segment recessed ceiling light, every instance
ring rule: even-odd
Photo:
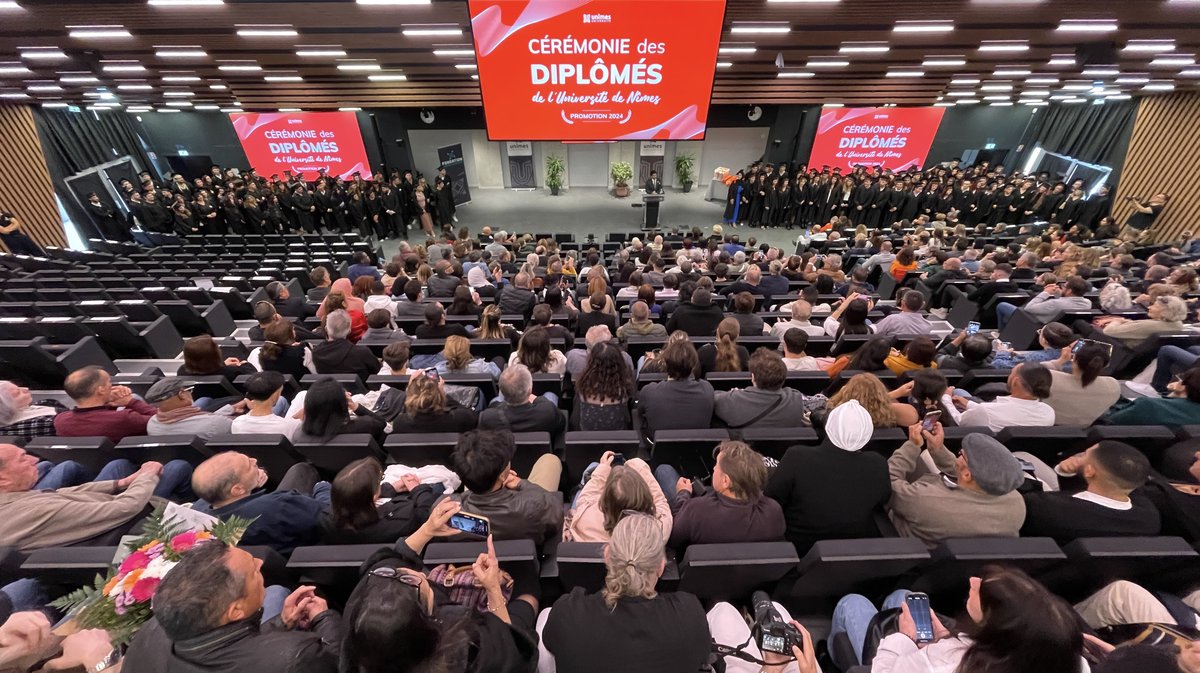
[[[338,111],[347,112],[357,112],[363,109],[360,107],[355,107],[340,107]]]
[[[205,110],[210,111],[215,110],[219,110],[219,106],[212,104],[196,104],[193,109],[198,110]]]
[[[100,82],[97,77],[89,75],[63,75],[58,78],[61,83],[74,84],[86,84]],[[0,73],[3,73],[3,66],[0,66]]]
[[[934,21],[897,21],[894,25],[893,32],[902,33],[950,32],[954,30],[954,22],[947,20],[938,20]]]
[[[957,97],[973,97],[976,93],[972,90],[967,90],[963,91],[953,91],[947,92],[946,96]]]
[[[67,26],[69,31],[68,35],[72,38],[79,39],[98,39],[121,38],[128,38],[132,37],[131,33],[122,25],[107,25],[103,26],[98,25],[94,26]]]
[[[356,0],[357,4],[373,6],[383,6],[422,5],[430,4],[431,0]]]
[[[218,66],[218,70],[233,72],[257,72],[262,70],[261,65],[251,64],[226,64]]]
[[[474,64],[455,64],[454,68],[461,70],[476,70],[478,65]]]
[[[182,107],[191,107],[194,105],[189,101],[170,101],[165,103],[167,106],[184,108]]]
[[[192,97],[195,95],[193,91],[175,90],[173,91],[164,91],[162,95],[165,97]]]
[[[841,103],[824,103],[822,107],[831,108],[843,108],[845,104]]]
[[[845,59],[831,58],[809,58],[805,67],[812,68],[835,68],[846,67],[850,65],[850,61]]]
[[[0,0],[0,10],[18,10],[22,8],[15,0]]]
[[[1011,101],[997,101],[989,102],[989,106],[1002,107],[1012,106],[1015,104]]]
[[[27,75],[32,74],[32,71],[28,68],[18,63],[0,63],[0,75]]]
[[[1056,66],[1072,66],[1076,64],[1076,56],[1069,54],[1057,54],[1052,56],[1047,65]]]
[[[952,85],[974,85],[979,84],[981,80],[977,77],[954,77],[951,82]]]
[[[1025,84],[1044,85],[1051,85],[1060,83],[1060,79],[1056,77],[1036,76],[1025,78]]]
[[[293,37],[298,35],[298,31],[293,27],[289,25],[242,25],[237,27],[236,33],[240,36],[245,37]]]
[[[179,110],[167,108],[160,108],[156,110],[159,113],[177,113],[181,111]]]
[[[146,68],[138,63],[129,62],[125,63],[114,63],[104,64],[102,67],[105,72],[145,72]]]
[[[1014,66],[1002,66],[997,68],[993,71],[993,75],[999,77],[1020,77],[1032,74],[1032,72],[1028,67]]]
[[[402,27],[402,34],[409,37],[461,36],[462,30],[459,26],[443,25],[413,25]]]
[[[959,67],[967,64],[967,58],[959,56],[931,56],[925,58],[922,63],[922,67]]]
[[[1090,90],[1094,87],[1091,83],[1073,82],[1065,83],[1061,88],[1062,91],[1086,91]]]
[[[197,82],[201,81],[201,77],[194,75],[165,75],[161,78],[163,82]]]
[[[934,104],[934,107],[952,107],[957,104],[954,102],[939,102]]]
[[[433,49],[433,55],[441,57],[472,57],[476,55],[473,49]]]
[[[1029,90],[1020,92],[1020,96],[1024,97],[1035,98],[1046,98],[1050,96],[1050,92],[1046,90]]]
[[[1142,91],[1172,91],[1175,87],[1173,83],[1169,82],[1152,82],[1142,87]]]
[[[839,53],[845,54],[854,53],[885,53],[890,50],[890,46],[885,42],[843,42],[839,49]]]
[[[376,82],[397,81],[407,81],[407,77],[403,74],[374,74],[368,76],[368,80]]]
[[[154,86],[147,84],[121,84],[117,86],[117,89],[125,91],[146,91],[153,90]]]
[[[1131,100],[1132,96],[1130,94],[1120,93],[1115,94],[1111,94],[1106,96],[1106,100]]]
[[[29,98],[28,94],[24,92],[0,92],[0,98],[15,99],[20,99]]]
[[[791,31],[790,23],[782,22],[772,22],[770,23],[735,23],[731,25],[730,34],[785,34]]]
[[[278,108],[278,112],[286,113],[290,113],[301,112],[301,108]]]
[[[65,102],[47,102],[40,105],[44,108],[66,108],[69,104]]]
[[[982,101],[976,98],[964,98],[957,101],[956,102],[957,105],[973,105],[978,104]]]
[[[220,108],[220,111],[224,113],[242,112],[241,108],[233,107],[226,107],[224,108]]]
[[[1030,47],[1028,42],[1023,40],[997,40],[993,41],[986,41],[982,42],[979,48],[979,52],[1019,52],[1028,51]]]
[[[923,77],[926,73],[922,70],[901,69],[897,70],[889,70],[884,77],[901,78],[914,78]]]
[[[195,48],[181,49],[164,49],[156,50],[155,55],[159,58],[205,58],[209,55],[202,49]]]
[[[1188,70],[1179,71],[1178,75],[1182,77],[1200,77],[1200,69],[1188,69]]]
[[[987,96],[983,96],[983,100],[988,101],[1006,101],[1011,100],[1011,96],[1005,95],[991,95]]]
[[[469,77],[474,80],[478,80],[479,79],[479,75],[478,74],[474,74]]]
[[[1089,77],[1108,77],[1118,75],[1120,72],[1119,68],[1115,66],[1089,66],[1082,71],[1082,75]]]
[[[337,65],[337,69],[344,71],[376,71],[381,70],[381,66],[379,64],[371,63],[344,63]]]
[[[777,78],[785,78],[806,79],[815,77],[815,73],[803,71],[782,71],[777,74]]]
[[[264,81],[271,82],[299,82],[303,81],[303,77],[296,75],[264,75]]]
[[[733,62],[727,61],[719,61],[715,64],[717,68],[730,68],[733,66]]]
[[[1150,81],[1149,75],[1127,73],[1117,77],[1114,81],[1118,84],[1144,84]]]
[[[218,6],[224,4],[224,0],[148,0],[148,4],[152,6],[167,7],[182,7],[205,6]]]
[[[63,90],[61,86],[54,84],[37,84],[35,85],[30,85],[26,87],[27,91],[34,92],[55,92]]]
[[[1074,97],[1063,99],[1059,103],[1069,105],[1087,103],[1086,99]]]
[[[1164,54],[1154,58],[1149,65],[1154,66],[1188,66],[1195,65],[1196,62],[1194,54]]]
[[[304,57],[344,57],[348,54],[344,49],[338,48],[317,48],[307,48],[299,49],[295,52],[297,56]]]
[[[751,54],[756,53],[757,49],[752,46],[720,46],[717,53],[723,55],[746,54]]]
[[[1175,40],[1171,39],[1141,39],[1137,40],[1130,40],[1122,50],[1128,52],[1147,52],[1154,53],[1168,51],[1173,51],[1175,47]]]
[[[209,88],[213,90],[226,90],[227,86],[223,84],[209,84]]]
[[[69,58],[61,49],[53,48],[28,48],[30,49],[21,51],[21,58],[32,60],[61,60]]]
[[[1049,105],[1048,101],[1038,100],[1021,100],[1020,102],[1022,105],[1034,107],[1044,107]]]
[[[1118,22],[1114,20],[1077,20],[1068,19],[1060,21],[1057,30],[1063,32],[1112,32],[1118,30]]]
[[[1010,91],[1014,88],[1012,84],[995,83],[988,83],[990,84],[985,84],[980,87],[980,91]]]

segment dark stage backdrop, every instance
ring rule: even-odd
[[[455,206],[469,203],[471,199],[461,144],[455,144],[438,148],[438,154],[440,165],[445,167],[447,175],[451,180]]]

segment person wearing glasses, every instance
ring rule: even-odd
[[[412,534],[376,552],[347,603],[345,613],[346,628],[340,650],[341,670],[359,673],[386,673],[417,670],[511,672],[530,670],[538,654],[537,637],[534,627],[539,603],[536,582],[527,587],[515,584],[508,600],[504,596],[499,563],[491,537],[487,538],[486,549],[469,568],[487,602],[467,607],[452,602],[446,590],[432,583],[424,571],[423,553],[430,540],[459,533],[448,525],[451,517],[460,511],[460,503],[446,499],[435,506],[428,520]]]
[[[217,434],[230,434],[232,422],[232,410],[245,410],[247,403],[243,400],[231,407],[223,407],[231,413],[214,413],[206,411],[196,406],[192,396],[193,382],[177,376],[163,378],[152,385],[145,395],[146,402],[155,405],[157,412],[147,423],[146,435],[195,435],[206,440]]]

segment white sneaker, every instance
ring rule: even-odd
[[[452,215],[452,218],[455,223],[459,223],[457,222],[459,221],[456,215]]]
[[[931,309],[930,314],[942,319],[946,318],[948,314],[948,309],[940,308],[942,309]]]

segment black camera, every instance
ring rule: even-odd
[[[757,635],[757,639],[760,651],[777,653],[792,656],[794,647],[802,647],[803,639],[799,630],[789,623],[783,621],[780,615],[773,605],[768,594],[761,591],[752,593],[752,602],[755,618],[754,630]]]

